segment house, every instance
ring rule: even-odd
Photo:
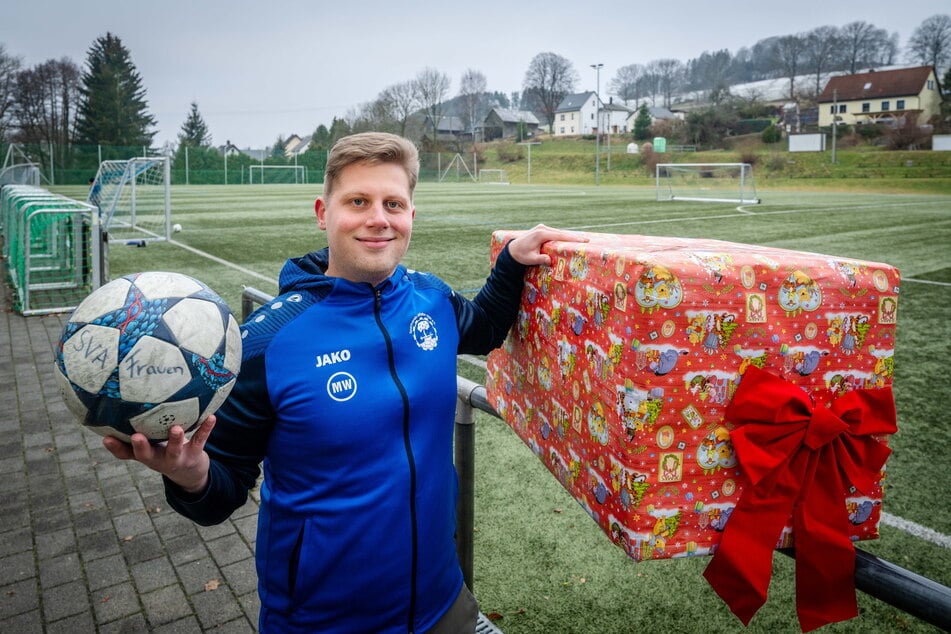
[[[457,116],[440,116],[436,128],[436,141],[441,142],[453,142],[463,140],[469,140],[473,137],[471,131],[466,131],[461,118]],[[423,121],[423,138],[427,140],[432,140],[433,129],[431,115],[426,115]]]
[[[666,120],[684,120],[684,113],[679,111],[675,112],[665,107],[657,106],[647,106],[651,124],[652,125],[659,121]],[[630,111],[626,121],[627,129],[632,131],[634,130],[635,122],[639,114],[640,108],[638,107]]]
[[[584,135],[595,134],[597,127],[596,116],[598,99],[596,93],[592,91],[566,95],[556,109],[552,133],[555,136]]]
[[[633,112],[630,108],[624,105],[614,103],[613,98],[609,98],[609,102],[602,105],[601,113],[603,130],[609,134],[613,134],[624,133],[633,128],[628,122]]]
[[[481,127],[484,141],[513,138],[517,136],[519,124],[525,125],[526,136],[531,137],[537,134],[540,123],[535,114],[529,111],[499,108],[493,108],[486,116]]]
[[[939,114],[942,100],[942,92],[933,66],[897,69],[831,77],[818,99],[819,109],[818,126],[823,127],[832,126],[834,115],[840,123],[849,125],[896,121],[908,117],[919,124],[926,124],[932,116]]]
[[[284,151],[286,158],[292,158],[305,152],[306,152],[310,144],[312,138],[310,135],[303,137],[301,137],[295,134],[292,134],[285,140]]]
[[[233,156],[241,153],[241,150],[229,140],[225,144],[216,147],[217,151],[223,156]]]

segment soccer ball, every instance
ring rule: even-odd
[[[178,223],[176,223],[172,225],[172,230],[175,234],[182,231],[182,225]]]
[[[238,325],[225,302],[202,282],[181,274],[166,272],[146,272],[127,275],[100,287],[83,300],[66,323],[56,351],[56,374],[67,408],[87,427],[104,436],[114,436],[128,442],[132,434],[139,431],[154,441],[166,440],[170,426],[178,424],[191,433],[199,422],[218,409],[230,393],[240,369],[242,346]]]

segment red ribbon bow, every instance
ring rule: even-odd
[[[850,484],[860,491],[871,492],[891,449],[872,436],[897,432],[894,399],[890,388],[853,390],[832,401],[828,406],[814,405],[809,395],[799,387],[754,366],[748,367],[725,413],[725,418],[738,426],[730,434],[738,459],[750,482],[733,511],[717,549],[703,576],[745,625],[766,601],[774,549],[791,515],[796,547],[796,605],[803,633],[826,624],[849,619],[858,615],[854,583],[855,552],[849,536],[849,518],[844,498]]]

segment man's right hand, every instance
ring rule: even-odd
[[[131,443],[126,443],[114,437],[104,437],[103,444],[108,451],[121,460],[135,460],[164,475],[188,493],[199,494],[207,487],[210,461],[208,454],[204,450],[205,444],[216,422],[216,417],[212,415],[205,419],[191,437],[187,438],[181,426],[175,425],[170,428],[168,440],[162,443],[152,444],[144,434],[136,433],[131,436]]]

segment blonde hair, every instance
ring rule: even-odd
[[[405,138],[394,134],[379,132],[365,132],[344,137],[337,141],[329,153],[324,178],[323,195],[325,199],[329,198],[342,170],[347,167],[354,164],[376,165],[386,163],[393,163],[403,167],[408,177],[411,198],[418,180],[419,168],[419,156],[415,145]]]

